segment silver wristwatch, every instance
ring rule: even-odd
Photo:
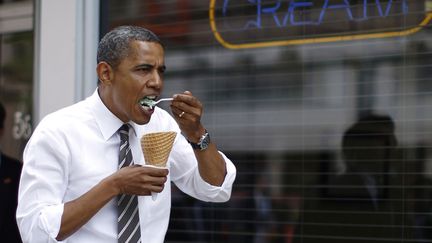
[[[204,136],[203,134],[198,142],[199,143],[194,143],[190,141],[188,141],[192,147],[194,149],[198,149],[202,151],[203,150],[207,149],[210,142],[210,136],[206,129]]]

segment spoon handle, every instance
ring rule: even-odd
[[[153,104],[155,105],[163,101],[171,101],[174,99],[172,98],[163,98],[158,100]]]

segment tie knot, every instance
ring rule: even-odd
[[[119,131],[119,133],[121,141],[127,141],[129,136],[129,126],[126,124],[125,124],[121,126],[118,131]]]

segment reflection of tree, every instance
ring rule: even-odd
[[[0,35],[0,100],[3,101],[8,111],[7,124],[5,136],[3,141],[9,141],[1,147],[14,157],[20,158],[28,137],[31,132],[31,119],[33,99],[32,93],[33,89],[33,32],[22,32],[18,33]],[[20,136],[20,140],[13,136],[13,125],[17,125],[14,120],[16,112],[22,114],[26,121],[25,136]]]
[[[24,33],[12,34],[3,36],[0,73],[2,82],[0,84],[2,88],[0,90],[0,97],[5,100],[19,102],[21,103],[20,110],[26,111],[30,110],[32,102],[32,97],[33,53],[33,32],[22,32]]]
[[[3,74],[6,78],[13,80],[20,83],[31,83],[32,79],[32,71],[31,73],[33,62],[33,40],[32,42],[33,35],[31,31],[22,33],[5,36],[4,45],[10,45],[12,54],[11,55],[12,59],[6,60],[6,63],[2,64]]]

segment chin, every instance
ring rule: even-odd
[[[132,122],[134,122],[139,125],[144,125],[148,123],[149,123],[150,119],[151,118],[146,118],[148,119],[137,119]]]

